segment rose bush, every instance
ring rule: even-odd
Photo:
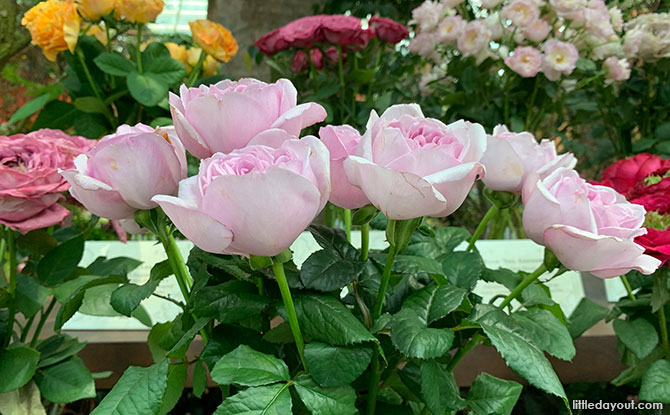
[[[62,193],[68,189],[69,183],[58,173],[59,169],[73,168],[75,157],[89,150],[95,142],[82,137],[70,136],[59,130],[42,129],[28,134],[19,134],[7,137],[0,137],[0,223],[12,229],[23,233],[61,223],[70,212],[59,203],[63,200]]]

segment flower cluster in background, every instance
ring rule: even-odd
[[[412,22],[416,25],[417,33],[410,43],[410,50],[439,64],[443,60],[458,55],[465,57],[473,56],[478,64],[487,59],[498,60],[522,77],[534,77],[541,73],[553,82],[571,74],[574,70],[580,57],[603,62],[603,67],[610,82],[627,80],[630,74],[630,59],[638,56],[638,40],[643,37],[641,33],[654,33],[649,29],[642,29],[643,24],[630,23],[631,27],[640,27],[631,35],[622,36],[624,25],[621,10],[616,6],[607,7],[603,0],[515,0],[508,1],[485,0],[467,12],[459,0],[427,1],[413,11]]]

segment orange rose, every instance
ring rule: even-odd
[[[207,55],[203,63],[202,70],[202,74],[206,77],[214,75],[218,72],[219,66],[219,62],[211,56]],[[189,48],[187,53],[188,59],[189,71],[196,66],[199,60],[202,50],[201,48],[193,47]]]
[[[223,62],[227,62],[238,52],[238,45],[236,40],[232,35],[230,31],[220,24],[207,20],[196,20],[189,22],[194,42],[204,50],[207,54],[212,56],[218,60]]]
[[[21,22],[29,31],[31,35],[33,44],[39,46],[49,61],[55,61],[59,52],[66,50],[74,52],[78,40],[80,25],[80,18],[77,13],[77,9],[72,0],[50,0],[39,3],[25,13]]]
[[[186,48],[184,45],[180,45],[173,42],[165,42],[164,44],[170,52],[170,56],[174,59],[178,61],[187,66],[188,60],[188,53]]]
[[[96,21],[100,19],[103,15],[107,15],[114,9],[115,5],[115,0],[76,0],[78,10],[83,17],[87,19],[92,21]]]
[[[164,5],[164,0],[116,0],[115,11],[116,18],[122,18],[130,22],[137,23],[146,23],[155,21],[158,15],[162,12]]]

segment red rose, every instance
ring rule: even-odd
[[[613,188],[620,193],[626,195],[638,184],[644,180],[644,178],[660,169],[666,169],[670,168],[670,160],[661,160],[659,156],[646,153],[641,153],[632,157],[618,161],[609,166],[603,173],[601,184]]]
[[[409,33],[405,26],[391,19],[384,17],[372,17],[369,22],[369,24],[374,30],[375,35],[381,40],[393,44],[397,43],[408,36]]]
[[[643,179],[638,182],[627,194],[627,198],[630,202],[642,205],[648,211],[656,211],[661,214],[670,213],[670,177],[663,177],[658,183],[647,185]],[[661,174],[665,174],[666,172],[662,170],[657,170],[656,173]]]
[[[635,239],[635,242],[645,248],[646,253],[662,261],[662,265],[665,265],[670,259],[670,228],[663,231],[651,228],[647,228],[648,234],[640,236]]]

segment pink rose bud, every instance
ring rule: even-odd
[[[543,179],[536,176],[530,176],[523,189],[524,212],[523,217],[523,226],[529,238],[553,251],[562,264],[572,270],[588,272],[602,278],[610,278],[625,274],[634,268],[644,274],[652,274],[662,263],[657,259],[644,254],[644,248],[634,242],[634,237],[646,234],[646,229],[642,227],[645,217],[644,207],[630,203],[620,194],[608,187],[589,184],[572,169],[559,168]]]
[[[58,203],[64,199],[62,193],[70,187],[67,181],[58,173],[58,169],[74,168],[74,160],[76,156],[89,150],[96,142],[82,137],[70,136],[60,130],[42,129],[26,134],[20,134],[0,137],[0,223],[22,233],[62,223],[70,211]]]
[[[330,154],[331,190],[330,201],[334,204],[343,208],[350,209],[357,209],[370,203],[361,189],[351,184],[344,169],[344,160],[350,155],[355,154],[356,149],[361,139],[359,132],[349,125],[333,126],[329,125],[320,129],[319,134],[320,139],[328,149]]]
[[[211,253],[268,256],[275,256],[287,249],[321,211],[328,199],[330,192],[329,161],[327,148],[315,137],[309,136],[299,139],[284,140],[278,148],[262,145],[250,145],[227,154],[219,153],[201,162],[198,175],[184,180],[180,183],[178,196],[158,195],[153,198],[161,207],[181,232],[198,247]],[[278,142],[284,139],[285,132],[275,130]],[[273,141],[270,133],[264,133],[269,141]]]
[[[324,120],[327,114],[321,105],[314,103],[297,104],[297,92],[290,80],[282,79],[270,84],[249,78],[236,81],[224,80],[214,85],[191,88],[181,85],[180,96],[170,93],[170,107],[177,134],[187,150],[197,158],[206,158],[217,152],[227,153],[246,146],[252,138],[261,132],[271,128],[283,129],[292,135],[298,136],[303,128]]]
[[[482,125],[461,121],[446,125],[435,119],[424,117],[419,106],[415,104],[390,106],[380,117],[373,110],[367,125],[367,130],[358,145],[355,156],[349,156],[343,163],[350,182],[361,188],[372,204],[383,212],[389,219],[401,220],[427,216],[441,217],[449,215],[460,207],[476,180],[484,174],[484,168],[479,162],[486,147],[486,135]]]
[[[521,76],[527,78],[536,76],[542,67],[543,59],[541,52],[533,47],[527,46],[523,47],[518,47],[513,51],[513,55],[505,58],[504,61],[508,67]]]
[[[614,82],[618,82],[625,81],[629,79],[631,74],[631,70],[629,62],[625,59],[619,59],[615,56],[611,56],[604,60],[603,65],[603,69],[605,70],[606,78],[605,84],[610,84]]]
[[[60,171],[71,185],[70,191],[71,195],[93,213],[101,217],[116,220],[130,217],[137,209],[152,209],[158,205],[150,200],[156,194],[176,194],[179,182],[187,175],[187,164],[184,148],[171,127],[154,129],[144,124],[139,124],[135,126],[121,125],[114,134],[103,137],[94,148],[87,153],[79,156],[75,161],[76,169]]]
[[[526,27],[523,33],[525,37],[533,42],[538,43],[544,40],[548,36],[552,29],[550,24],[546,21],[542,19],[537,19]]]
[[[483,180],[487,187],[493,190],[510,192],[520,194],[526,178],[531,174],[536,174],[542,179],[558,168],[573,168],[577,161],[572,153],[557,155],[554,141],[544,139],[538,144],[533,134],[526,132],[518,133],[512,133],[503,125],[499,125],[494,128],[492,135],[487,135],[487,146],[481,161],[486,170],[486,175]]]

